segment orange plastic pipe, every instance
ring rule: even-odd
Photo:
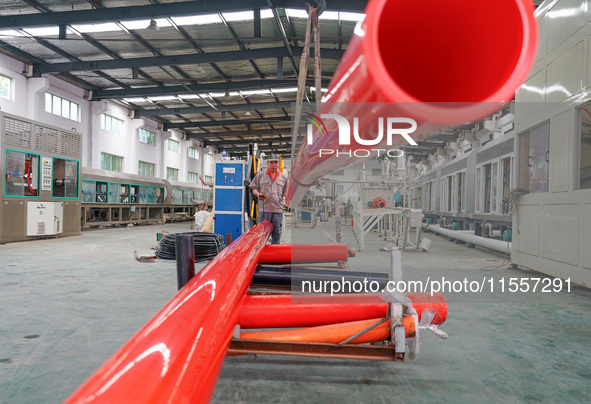
[[[64,403],[98,403],[102,404],[123,403],[208,403],[212,394],[241,308],[261,251],[272,230],[271,222],[265,221],[253,227],[225,249],[180,290],[169,303],[165,306],[79,388]]]
[[[278,244],[276,245],[269,245],[265,246],[259,259],[260,264],[281,263],[289,263],[291,262],[304,263],[348,261],[348,249],[347,244]]]
[[[345,323],[289,330],[258,331],[248,332],[244,332],[240,334],[240,339],[293,342],[305,342],[328,343],[337,344],[341,342],[379,321],[381,318],[371,319]],[[357,344],[381,341],[390,339],[390,319],[354,339],[349,343]],[[404,316],[403,323],[407,337],[411,337],[415,336],[415,325],[413,316]]]
[[[376,294],[341,295],[337,297],[325,296],[321,298],[315,297],[313,302],[298,303],[292,302],[292,295],[259,295],[247,296],[237,321],[242,329],[269,328],[285,328],[308,327],[363,320],[385,316],[387,311],[387,304]],[[429,309],[437,312],[432,323],[438,325],[443,323],[447,316],[447,305],[445,297],[442,293],[436,293],[432,296],[428,293],[407,293],[420,319],[423,311]]]

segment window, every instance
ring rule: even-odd
[[[214,158],[213,154],[209,153],[208,152],[205,156],[205,163],[213,164],[214,160]]]
[[[199,150],[193,147],[189,147],[188,150],[188,157],[194,159],[199,159]]]
[[[188,179],[187,177],[188,182],[197,183],[198,183],[198,174],[194,172],[188,172]]]
[[[166,176],[167,180],[171,180],[178,181],[178,176],[179,170],[174,168],[168,167],[167,168],[167,172]]]
[[[113,155],[105,153],[101,153],[101,169],[122,172],[123,170],[123,157]]]
[[[80,120],[80,109],[78,104],[74,102],[61,97],[51,93],[46,92],[45,97],[45,111],[62,117],[68,119],[79,122]]]
[[[213,177],[208,175],[205,175],[204,178],[205,181],[208,182],[209,182],[213,181]]]
[[[149,163],[150,162],[139,161],[138,164],[138,175],[150,177],[154,177],[155,173],[155,164]]]
[[[155,145],[155,133],[146,129],[140,128],[139,131],[139,141],[150,145]]]
[[[591,111],[591,104],[587,104],[578,111],[579,117],[579,139],[580,149],[578,169],[578,189],[591,189]]]
[[[123,134],[123,120],[105,114],[101,114],[101,129],[110,132],[117,134]]]
[[[177,141],[172,139],[168,139],[167,142],[167,150],[175,153],[180,153],[180,142]]]
[[[79,164],[77,161],[58,158],[53,158],[53,170],[52,191],[53,197],[70,198],[78,198],[78,172]]]
[[[9,99],[10,101],[11,97],[12,79],[8,77],[1,75],[0,76],[0,97],[2,98]]]
[[[39,155],[17,151],[10,150],[6,150],[5,161],[5,196],[15,196],[34,197],[39,196]]]
[[[532,193],[548,192],[549,156],[549,134],[550,122],[545,123],[531,129],[519,135],[519,187],[527,190]]]

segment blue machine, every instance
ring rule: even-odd
[[[244,231],[244,196],[245,189],[244,184],[245,166],[245,162],[237,161],[230,161],[228,162],[217,162],[215,165],[215,172],[213,198],[214,232],[223,236],[230,232],[233,240],[237,239]]]

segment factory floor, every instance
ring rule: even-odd
[[[421,333],[420,355],[416,360],[403,363],[259,355],[255,357],[229,357],[225,361],[212,398],[213,403],[441,403],[591,402],[591,290],[572,284],[570,292],[508,292],[509,280],[544,276],[526,269],[509,269],[505,257],[482,249],[454,243],[432,233],[425,233],[432,242],[429,252],[403,252],[404,280],[478,282],[494,289],[467,293],[447,291],[448,319],[441,327],[450,337],[444,340],[427,331]],[[0,403],[60,403],[168,301],[176,292],[176,267],[173,261],[158,260],[154,263],[143,263],[134,259],[134,249],[141,255],[152,255],[158,231],[176,232],[190,231],[189,223],[85,231],[81,236],[0,245]],[[388,243],[371,231],[366,237],[365,249],[349,260],[350,270],[388,272],[390,253],[378,249]],[[314,228],[295,228],[286,223],[284,238],[293,242],[328,242],[319,233],[323,229],[334,236],[334,221],[320,223]],[[350,226],[343,226],[343,241],[355,248],[356,242]],[[506,287],[505,294],[499,290],[503,281]]]

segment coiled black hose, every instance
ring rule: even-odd
[[[195,262],[210,260],[216,256],[224,248],[223,243],[223,238],[221,235],[213,233],[195,232],[180,233],[179,234],[193,235],[193,241],[195,258]],[[155,253],[158,258],[176,260],[176,233],[166,234],[161,240],[159,247]]]

